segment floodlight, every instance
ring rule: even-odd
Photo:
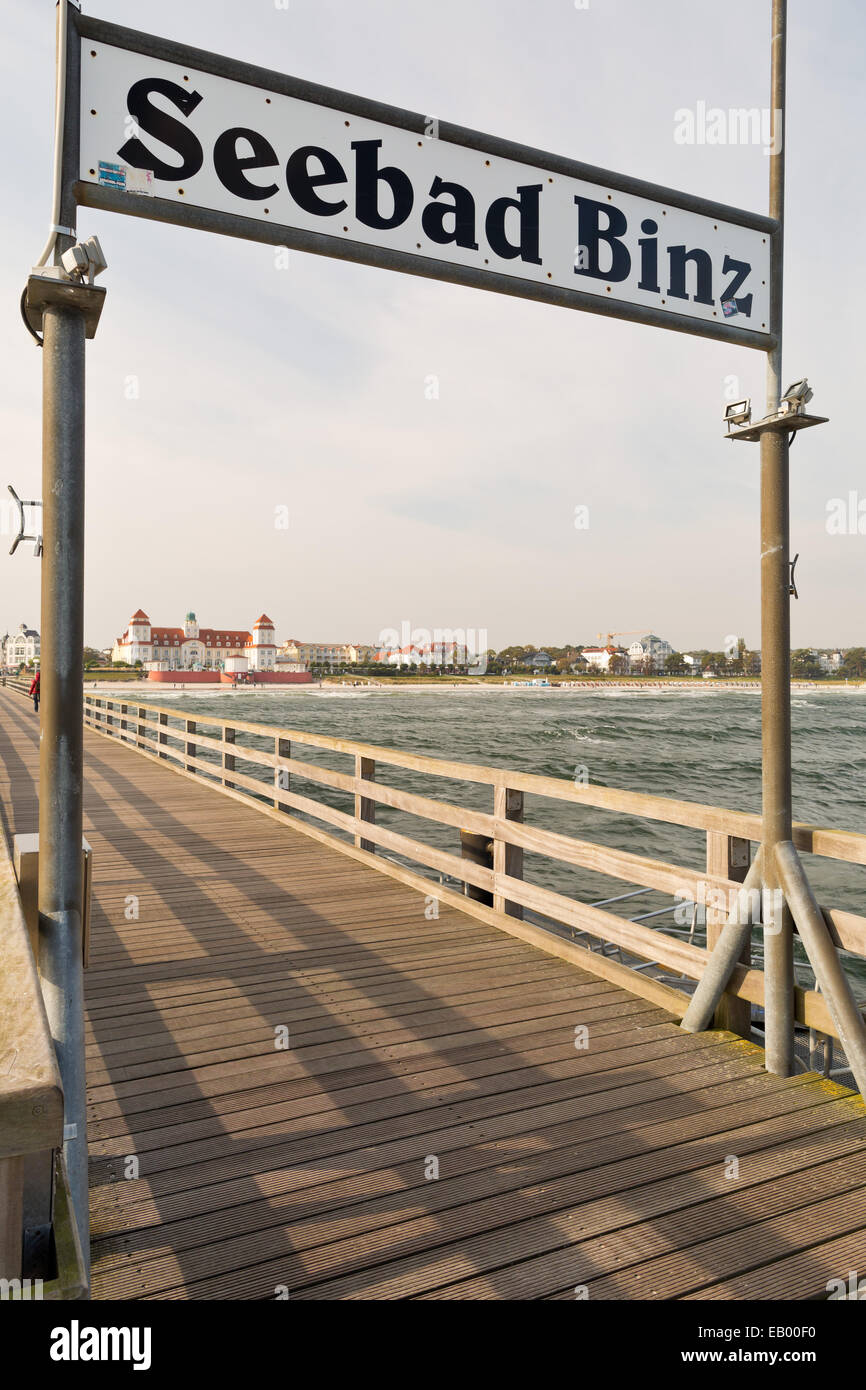
[[[808,379],[804,378],[795,382],[783,393],[782,402],[788,402],[797,409],[804,407],[812,398],[814,394],[808,383]]]
[[[751,418],[751,403],[749,398],[731,403],[725,408],[724,419],[729,428],[733,425],[747,424]]]

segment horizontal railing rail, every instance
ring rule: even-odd
[[[85,693],[85,721],[89,727],[210,784],[275,816],[293,816],[297,829],[372,860],[381,870],[430,889],[430,879],[413,871],[416,866],[468,886],[460,907],[535,940],[533,926],[520,922],[526,911],[644,963],[635,970],[623,965],[638,992],[683,1010],[689,996],[641,973],[648,961],[679,979],[700,980],[710,952],[685,933],[676,935],[524,879],[524,856],[528,853],[682,899],[706,899],[708,947],[741,889],[751,843],[761,840],[761,817],[714,806],[431,757],[345,739]],[[702,870],[614,848],[525,822],[526,797],[549,799],[703,831],[706,836],[706,867]],[[484,810],[397,787],[378,779],[391,768],[491,790],[492,809]],[[795,836],[799,848],[824,857],[866,866],[866,835],[799,823]],[[763,973],[744,958],[733,974],[725,997],[738,1031],[748,1032],[750,1005],[763,1005]],[[376,821],[377,806],[460,832],[461,856]],[[866,918],[847,911],[823,909],[837,948],[866,956]],[[838,1036],[825,1000],[817,990],[797,987],[795,1009],[798,1022],[824,1035]],[[349,772],[324,766],[297,755],[299,749],[338,754],[354,761]],[[297,788],[299,782],[352,798],[353,814]],[[377,850],[410,862],[412,869],[376,855]],[[760,894],[755,894],[752,921],[760,921]],[[604,974],[616,965],[605,955]],[[469,854],[466,841],[475,840],[476,851]]]
[[[180,731],[168,725],[168,719],[194,719],[195,723],[272,739],[277,735],[293,743],[370,759],[377,763],[464,782],[495,787],[504,786],[542,797],[571,802],[699,830],[720,832],[753,842],[761,839],[761,815],[654,795],[588,784],[584,785],[542,775],[452,761],[335,737],[242,721],[226,721],[216,718],[130,701],[123,702],[86,693],[86,712],[105,708],[109,717],[121,717],[132,723],[131,709],[145,716],[137,721],[154,727],[150,715],[166,717],[164,732],[180,737]],[[816,855],[866,866],[866,835],[803,823],[794,823],[797,847]],[[243,757],[259,751],[246,747]],[[268,761],[252,756],[251,761]]]

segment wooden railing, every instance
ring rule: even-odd
[[[0,678],[1,686],[10,688],[29,696],[30,686],[32,682],[32,677],[25,680],[10,676]]]
[[[461,897],[439,884],[435,896],[559,955],[578,953],[588,968],[682,1015],[690,995],[645,973],[649,962],[680,978],[700,980],[709,950],[689,940],[528,881],[524,876],[525,852],[607,876],[616,882],[699,902],[714,891],[731,903],[739,891],[753,844],[761,839],[761,817],[712,806],[515,771],[456,762],[323,735],[85,694],[86,725],[190,776],[201,779],[277,818],[291,815],[298,830],[359,858],[429,894],[432,882],[414,866],[470,887],[472,897]],[[706,863],[701,869],[636,854],[526,823],[527,797],[552,800],[695,829],[706,835]],[[455,830],[488,847],[489,854],[460,857],[376,821],[377,806]],[[490,790],[492,809],[483,810],[402,789],[382,779],[393,768]],[[866,835],[798,823],[794,839],[802,851],[851,864],[866,865]],[[751,1004],[763,1005],[763,973],[745,960],[735,970],[723,1001],[724,1025],[748,1035]],[[834,942],[838,949],[866,956],[866,918],[850,912],[823,909]],[[795,1007],[797,1021],[824,1036],[838,1036],[825,1001],[817,990],[797,987]],[[297,756],[302,748],[338,753],[350,761],[350,771],[340,771]],[[560,925],[597,948],[588,950],[523,919],[525,909],[546,922]],[[351,813],[297,789],[299,781],[349,796]],[[711,908],[707,915],[707,942],[710,950],[727,912]],[[760,895],[755,893],[754,921],[760,920]],[[376,854],[377,849],[399,857],[406,865]],[[627,897],[618,888],[605,902]]]
[[[60,1075],[14,869],[4,839],[0,833],[0,1280],[21,1280],[25,1225],[32,1228],[51,1224],[54,1189],[55,1153],[63,1144],[63,1096]]]

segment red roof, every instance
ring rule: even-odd
[[[224,629],[200,629],[199,640],[217,645],[246,645],[250,639],[250,634],[247,630],[241,631]]]
[[[148,615],[143,610],[139,609],[132,617],[130,621],[131,623],[135,623],[141,621],[148,623],[150,622]]]
[[[199,638],[186,638],[182,628],[152,628],[152,645],[160,645],[170,642],[202,641],[206,645],[226,646],[224,645],[243,647],[251,644],[251,634],[247,631],[232,631],[225,629],[201,629]],[[130,641],[128,629],[122,636],[115,640],[122,645]]]
[[[263,613],[256,621],[254,624],[254,628],[265,627],[273,628],[274,624],[272,620]]]

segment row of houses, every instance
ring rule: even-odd
[[[609,644],[602,646],[587,646],[579,649],[570,665],[571,671],[595,670],[612,674],[647,674],[665,672],[670,657],[676,655],[683,668],[695,674],[722,675],[745,656],[748,668],[760,672],[760,652],[744,652],[745,643],[738,639],[735,646],[731,643],[731,655],[719,654],[714,657],[704,651],[675,653],[670,643],[650,632],[626,647]],[[844,662],[844,651],[810,649],[795,654],[795,658],[805,658],[824,674],[833,675],[839,672]],[[555,663],[547,652],[528,652],[521,663],[534,671],[544,672],[551,669]]]
[[[304,672],[312,667],[349,665],[376,659],[376,649],[362,644],[305,642],[292,637],[277,645],[273,621],[263,612],[249,629],[239,630],[229,626],[201,627],[193,610],[187,613],[181,626],[153,623],[143,609],[138,609],[131,617],[124,632],[115,640],[110,654],[112,662],[158,671],[219,670],[234,674],[250,671]]]
[[[277,645],[273,621],[263,612],[248,630],[200,627],[194,612],[188,612],[181,626],[153,624],[146,613],[139,608],[111,649],[111,661],[159,671],[182,670],[218,670],[239,674],[247,671],[308,672],[311,668],[368,665],[486,668],[486,655],[456,640],[414,641],[405,645],[310,642],[291,637]],[[596,671],[614,674],[662,673],[675,650],[669,642],[653,633],[645,633],[626,647],[612,644],[572,649],[567,658],[571,671]],[[40,663],[40,635],[23,622],[15,633],[0,638],[0,653],[7,670]],[[837,674],[844,663],[844,652],[837,649],[817,649],[797,652],[794,657],[807,658],[822,674]],[[684,668],[698,674],[723,674],[731,659],[719,658],[709,664],[707,652],[680,653]],[[505,664],[544,673],[553,669],[558,663],[547,651],[529,651],[518,658],[510,656]],[[759,653],[747,653],[753,669],[760,670]]]
[[[385,665],[464,665],[474,656],[465,645],[454,641],[424,643],[417,642],[406,645],[313,642],[291,637],[277,644],[273,622],[266,614],[260,615],[250,630],[238,630],[225,626],[201,628],[193,611],[188,612],[181,626],[153,623],[141,608],[133,614],[123,634],[116,639],[110,654],[112,662],[141,666],[148,670],[202,670],[217,669],[239,674],[246,670],[307,671],[316,667],[337,667],[378,663]]]
[[[628,649],[610,644],[582,648],[581,655],[587,667],[607,672],[624,665],[629,672],[662,672],[668,659],[675,651],[669,642],[652,633],[648,633],[631,643]]]

